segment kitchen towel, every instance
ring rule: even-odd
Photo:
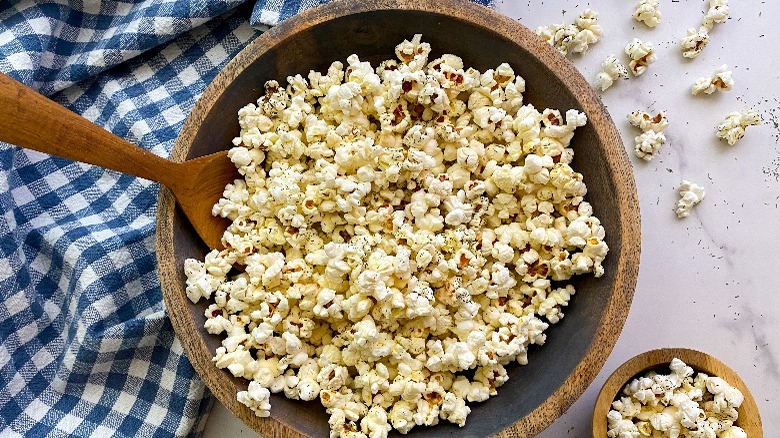
[[[257,28],[262,29],[276,24],[302,11],[327,2],[329,0],[257,0],[254,7],[251,17],[251,24]],[[473,2],[490,7],[494,7],[494,0],[472,0]]]
[[[200,436],[212,401],[207,389],[194,372],[172,330],[162,301],[154,251],[155,215],[159,186],[149,181],[0,143],[0,436],[49,437],[147,437]],[[119,136],[162,156],[168,156],[181,126],[205,87],[229,60],[260,33],[255,28],[274,24],[322,1],[318,0],[262,0],[250,3],[224,0],[48,1],[0,1],[0,70]]]
[[[0,436],[51,437],[147,437],[200,436],[212,398],[190,365],[165,313],[156,270],[154,233],[158,185],[135,177],[0,144],[0,391]],[[248,24],[252,4],[235,10],[232,2],[152,1],[132,3],[87,1],[68,4],[21,2],[0,10],[0,70],[33,87],[113,133],[164,157],[169,154],[181,125],[202,91],[225,63],[258,34]]]

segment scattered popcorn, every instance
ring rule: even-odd
[[[603,29],[598,23],[598,13],[590,9],[586,9],[585,11],[581,12],[573,24],[556,24],[540,26],[535,29],[535,32],[551,45],[561,52],[565,57],[569,52],[576,53],[581,53],[586,52],[590,45],[596,43],[603,36]]]
[[[737,411],[744,399],[740,391],[719,378],[702,373],[694,374],[694,370],[676,357],[670,364],[671,374],[665,375],[651,371],[644,376],[633,380],[624,387],[623,396],[612,402],[612,408],[607,415],[608,438],[671,437],[694,437],[747,438],[743,429],[735,425],[738,418]]]
[[[666,138],[663,132],[656,132],[653,130],[648,130],[635,137],[635,155],[640,158],[646,161],[652,160],[657,152],[666,141]]]
[[[628,115],[629,122],[635,127],[644,131],[653,130],[657,132],[665,130],[668,125],[668,119],[664,110],[652,117],[649,113],[642,111],[634,111]]]
[[[705,195],[704,188],[687,180],[683,180],[679,190],[680,194],[680,198],[677,203],[676,213],[679,219],[689,216],[691,209],[703,199]]]
[[[745,135],[746,128],[751,125],[756,126],[761,124],[763,120],[760,114],[753,110],[748,110],[744,112],[733,112],[728,114],[725,119],[717,128],[717,137],[726,141],[729,145],[733,145]]]
[[[601,69],[596,78],[596,86],[604,91],[610,87],[618,78],[628,79],[628,69],[613,55],[609,55],[602,64]]]
[[[629,122],[634,126],[642,130],[643,133],[635,137],[635,155],[644,160],[649,161],[653,159],[660,148],[666,141],[666,137],[662,131],[668,126],[668,120],[664,111],[660,112],[656,115],[652,117],[649,113],[642,111],[634,111],[628,115]]]
[[[691,94],[695,95],[700,93],[711,94],[717,90],[724,91],[728,91],[732,89],[734,82],[732,78],[732,72],[728,70],[728,66],[724,64],[717,69],[712,75],[699,78],[692,87]]]
[[[712,29],[716,23],[723,23],[728,19],[729,11],[728,0],[709,0],[709,8],[702,21],[702,27],[708,30]]]
[[[728,0],[709,0],[709,8],[702,20],[701,25],[697,31],[695,28],[688,29],[687,36],[682,39],[681,44],[684,57],[691,58],[697,57],[709,42],[709,31],[713,29],[715,23],[724,23],[728,17],[729,11]]]
[[[681,41],[681,45],[684,57],[689,58],[695,58],[700,54],[709,41],[709,35],[708,30],[702,27],[698,31],[693,28],[689,29],[686,36]]]
[[[401,433],[444,420],[464,427],[473,403],[487,401],[508,378],[505,367],[513,362],[527,364],[529,346],[545,344],[547,327],[560,321],[576,290],[566,281],[579,274],[604,275],[605,230],[584,197],[587,191],[582,175],[570,167],[574,152],[570,146],[575,130],[588,122],[580,111],[538,110],[522,101],[526,83],[507,63],[482,72],[464,66],[460,57],[448,54],[429,61],[430,47],[419,35],[396,46],[396,58],[373,66],[354,55],[331,64],[326,72],[288,77],[286,86],[268,80],[263,97],[239,110],[240,133],[228,155],[244,177],[227,186],[212,212],[233,221],[223,236],[224,250],[209,252],[204,261],[186,260],[187,295],[194,303],[203,298],[213,301],[205,310],[207,332],[225,336],[213,359],[217,367],[250,381],[248,389],[236,397],[260,416],[269,416],[271,392],[296,400],[319,400],[328,412],[332,438],[385,438],[393,427]],[[585,12],[578,18],[571,51],[582,51],[602,34],[593,12]]]
[[[633,16],[635,20],[642,22],[652,29],[660,23],[662,17],[659,8],[659,0],[639,0],[636,4],[636,9]]]
[[[649,65],[655,62],[657,58],[651,42],[644,42],[636,38],[634,38],[625,48],[625,52],[631,60],[629,63],[629,68],[635,77],[644,73]]]

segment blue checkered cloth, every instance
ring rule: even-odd
[[[257,0],[254,7],[251,17],[251,23],[256,27],[261,29],[268,26],[272,26],[298,13],[321,4],[327,3],[330,0]],[[494,7],[494,0],[472,0],[473,2],[490,7]]]
[[[155,214],[159,187],[156,183],[0,143],[0,384],[0,437],[147,437],[200,436],[213,399],[194,372],[174,334],[162,301],[154,254]],[[74,1],[0,1],[0,70],[36,89],[111,132],[161,156],[168,156],[181,126],[203,90],[228,60],[259,34],[252,26],[271,25],[321,1],[317,0],[263,0],[236,8],[240,1],[214,0]]]
[[[154,233],[158,185],[138,178],[0,144],[0,377],[0,436],[53,437],[146,437],[199,436],[212,403],[210,395],[191,367],[165,313],[156,270]],[[248,25],[249,7],[232,11],[234,2],[147,1],[142,3],[76,2],[72,5],[36,4],[32,1],[14,4],[0,12],[0,70],[52,96],[58,102],[112,132],[158,154],[167,157],[184,120],[200,94],[224,64],[258,34]]]

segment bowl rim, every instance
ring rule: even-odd
[[[670,363],[674,358],[678,358],[697,371],[722,378],[731,385],[738,388],[744,396],[744,400],[739,410],[739,425],[748,432],[748,436],[752,438],[763,438],[763,432],[759,409],[749,389],[740,376],[723,362],[708,353],[688,348],[673,348],[669,347],[647,351],[631,358],[618,367],[607,379],[601,389],[594,404],[592,419],[592,438],[603,438],[607,436],[606,416],[610,409],[611,404],[619,394],[623,387],[634,377]]]
[[[620,251],[609,256],[617,258],[615,277],[608,303],[601,316],[592,344],[569,376],[547,399],[528,414],[493,436],[500,437],[531,436],[539,433],[566,411],[594,380],[613,348],[628,315],[638,275],[641,239],[638,197],[631,165],[619,134],[609,114],[595,91],[571,62],[530,30],[507,16],[467,0],[363,0],[359,2],[337,0],[300,13],[265,32],[250,43],[220,71],[201,96],[183,125],[170,156],[172,161],[183,161],[194,140],[199,126],[228,85],[261,54],[293,34],[331,19],[378,10],[399,10],[420,11],[447,16],[504,36],[547,65],[550,70],[571,92],[576,102],[588,116],[599,142],[604,146],[606,167],[615,180],[615,195],[622,208],[617,215],[619,219],[616,229],[622,240]],[[231,412],[263,436],[307,437],[284,419],[256,417],[249,408],[237,402],[234,391],[225,390],[230,381],[224,372],[213,373],[212,352],[208,351],[202,339],[183,336],[180,340],[192,365],[211,391]],[[175,309],[188,299],[175,292],[176,274],[181,267],[175,265],[173,245],[173,220],[176,200],[166,188],[161,187],[158,206],[156,239],[158,270],[166,309]],[[188,312],[168,312],[176,334],[190,334],[200,332]]]

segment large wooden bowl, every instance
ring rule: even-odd
[[[395,45],[419,32],[433,48],[432,60],[443,52],[459,54],[467,65],[483,70],[507,61],[527,82],[526,100],[539,108],[580,109],[588,115],[589,125],[578,130],[572,145],[576,154],[573,166],[584,175],[589,189],[588,198],[604,225],[610,250],[602,279],[585,276],[574,281],[577,293],[563,320],[549,329],[547,345],[530,351],[528,366],[509,366],[510,381],[499,389],[499,395],[474,407],[463,429],[448,423],[431,428],[415,427],[408,436],[533,436],[562,414],[594,379],[612,349],[627,316],[637,277],[640,247],[640,225],[636,189],[629,160],[616,129],[598,97],[574,66],[529,30],[503,15],[466,1],[375,0],[337,1],[301,14],[264,33],[233,59],[208,87],[184,125],[172,153],[172,160],[182,160],[229,148],[233,137],[238,135],[237,110],[260,96],[263,82],[314,69],[322,71],[334,60],[344,60],[353,53],[373,62],[393,57]],[[271,417],[262,420],[236,401],[236,394],[248,384],[215,367],[210,359],[222,340],[203,331],[205,302],[193,306],[185,297],[183,263],[187,257],[203,258],[207,250],[179,210],[168,190],[161,190],[157,224],[157,253],[162,291],[172,323],[193,366],[219,400],[247,424],[266,437],[328,436],[327,415],[318,402],[304,403],[273,395]]]
[[[664,348],[646,352],[634,357],[623,364],[607,379],[598,396],[595,404],[592,422],[592,428],[593,438],[607,438],[607,414],[611,408],[611,404],[621,393],[626,384],[635,378],[642,376],[651,371],[655,371],[661,374],[669,374],[669,363],[675,358],[682,360],[695,371],[722,378],[728,383],[741,391],[744,396],[744,401],[738,410],[738,419],[735,424],[744,429],[750,438],[763,438],[763,430],[759,411],[756,403],[748,388],[739,376],[725,364],[713,356],[696,350],[680,348]]]

